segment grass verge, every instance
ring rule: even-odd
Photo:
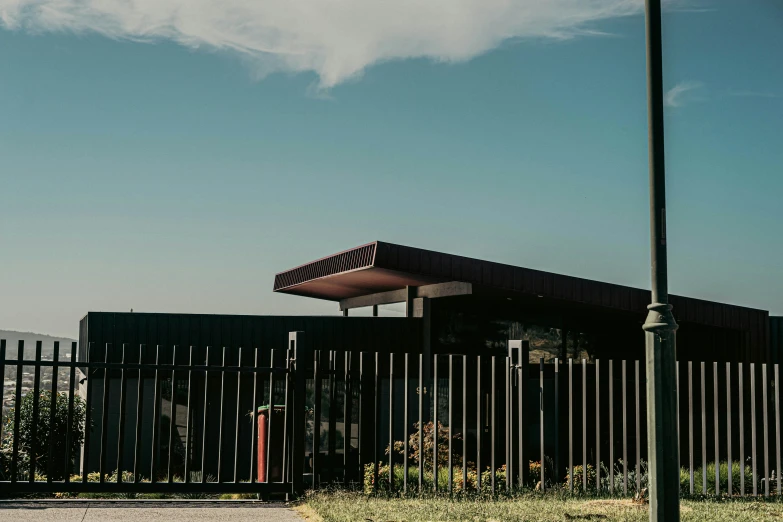
[[[551,494],[528,493],[510,498],[495,500],[484,498],[453,500],[442,497],[418,498],[390,498],[368,497],[359,493],[347,492],[318,492],[309,494],[298,508],[301,515],[311,522],[372,522],[461,521],[482,522],[531,521],[572,521],[587,520],[641,522],[648,520],[648,506],[635,503],[628,499],[594,499],[557,493]],[[749,522],[783,520],[783,505],[781,501],[710,499],[706,500],[683,500],[681,506],[681,521]]]

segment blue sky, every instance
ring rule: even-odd
[[[459,0],[419,12],[406,0],[392,13],[308,10],[308,0],[291,1],[292,13],[254,12],[244,0],[222,3],[233,19],[210,21],[206,0],[171,23],[175,0],[104,11],[124,3],[57,1],[0,0],[0,296],[0,328],[75,336],[80,316],[91,310],[263,314],[336,314],[336,304],[271,293],[274,273],[369,240],[383,240],[639,287],[649,288],[646,86],[643,19],[638,0],[578,2],[558,0],[549,11],[528,0],[506,6]],[[670,3],[664,17],[670,292],[750,306],[783,315],[783,203],[783,72],[778,55],[783,46],[783,6],[778,1]]]

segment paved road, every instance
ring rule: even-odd
[[[0,521],[25,522],[141,522],[145,521],[188,522],[303,522],[301,518],[292,510],[280,504],[244,504],[234,503],[217,505],[213,502],[204,503],[180,502],[142,504],[138,502],[106,503],[68,503],[28,503],[0,504]]]

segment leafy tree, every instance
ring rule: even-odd
[[[19,454],[17,476],[22,472],[29,474],[30,455],[36,454],[36,474],[47,475],[49,471],[49,444],[52,440],[52,480],[62,480],[72,470],[74,460],[84,439],[85,430],[86,402],[78,395],[74,395],[73,416],[69,427],[68,422],[68,409],[69,397],[67,393],[57,393],[53,420],[51,414],[51,391],[40,391],[38,398],[38,417],[34,417],[35,394],[27,392],[20,401]],[[8,480],[12,471],[11,464],[14,435],[15,408],[11,408],[7,414],[2,431],[5,435],[0,446],[0,472],[4,480]],[[67,435],[70,430],[70,462],[65,462]],[[33,438],[33,426],[37,426],[34,440]]]

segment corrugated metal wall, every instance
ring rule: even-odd
[[[94,345],[90,360],[103,360],[103,347],[109,342],[113,347],[109,355],[111,361],[120,362],[122,344],[128,344],[138,357],[138,346],[145,343],[149,357],[154,357],[154,346],[160,344],[169,358],[171,346],[187,347],[191,345],[198,348],[198,356],[203,359],[203,347],[227,348],[229,360],[236,360],[237,348],[260,348],[263,362],[268,360],[268,349],[286,349],[290,331],[304,331],[317,348],[322,350],[343,349],[374,351],[388,354],[391,349],[417,352],[421,350],[422,331],[420,319],[387,317],[273,316],[130,313],[90,312],[82,319],[80,326],[79,361],[84,359],[88,341]],[[210,353],[218,357],[219,349]]]
[[[379,242],[374,266],[449,280],[470,282],[478,285],[550,298],[567,303],[578,303],[600,308],[633,312],[644,320],[651,297],[650,291],[612,284],[453,255]],[[732,360],[771,362],[769,335],[769,315],[767,311],[679,296],[670,295],[674,316],[681,325],[688,323],[717,328],[716,340],[704,348],[725,342],[735,346],[739,340],[742,356]],[[721,337],[721,331],[729,334]],[[693,358],[702,359],[694,354]]]
[[[772,355],[773,362],[778,363],[783,362],[783,317],[769,317],[770,333],[770,351]]]

